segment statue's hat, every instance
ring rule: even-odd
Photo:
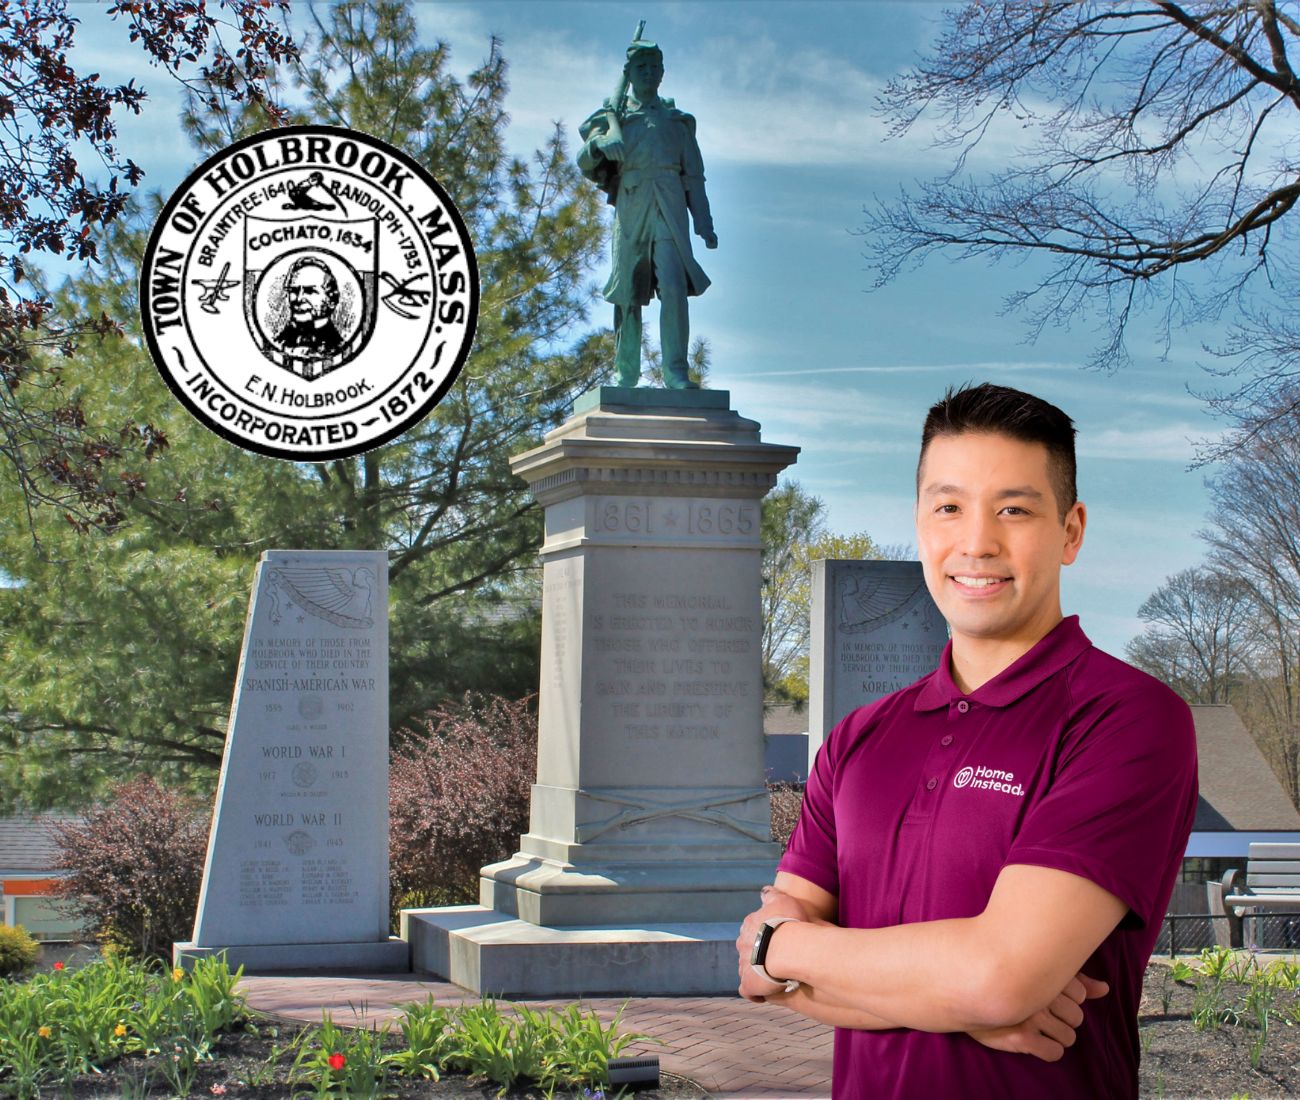
[[[663,54],[658,44],[652,41],[638,39],[631,42],[626,51],[627,62],[631,62],[641,55],[649,53],[657,56],[662,64]]]

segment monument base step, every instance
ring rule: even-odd
[[[222,947],[198,947],[191,943],[173,944],[173,965],[189,969],[199,959],[225,953],[231,971],[242,965],[246,974],[292,971],[308,971],[319,974],[354,972],[410,973],[410,944],[403,938],[391,937],[384,941],[331,943],[254,945],[233,945]]]
[[[401,911],[401,936],[410,943],[412,970],[432,974],[484,996],[515,997],[554,997],[736,994],[738,984],[736,941],[739,923],[680,923],[646,924],[636,928],[539,926],[477,904]]]
[[[751,842],[748,846],[756,857],[704,860],[685,854],[677,861],[603,863],[589,860],[575,866],[521,851],[510,859],[481,869],[479,904],[485,909],[521,919],[538,926],[561,928],[595,927],[604,928],[729,923],[736,926],[758,906],[761,888],[773,881],[781,851],[776,844]],[[524,845],[535,839],[525,834]]]

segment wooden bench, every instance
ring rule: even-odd
[[[1238,869],[1229,870],[1223,878],[1224,906],[1234,916],[1241,916],[1243,910],[1252,909],[1300,914],[1300,844],[1274,843],[1250,843],[1244,886]]]

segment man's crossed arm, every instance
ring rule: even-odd
[[[978,917],[912,923],[871,930],[836,927],[836,897],[804,878],[781,872],[762,909],[746,918],[737,940],[742,995],[770,1000],[834,1026],[868,1029],[904,1027],[935,1032],[967,1032],[986,1045],[1055,1060],[1073,1040],[1073,1031],[1082,1021],[1081,1002],[1108,992],[1107,985],[1077,972],[1128,910],[1124,902],[1088,879],[1055,869],[1017,864],[1003,868],[984,911]],[[764,966],[771,975],[800,980],[802,987],[789,995],[776,991],[747,965],[759,924],[774,916],[798,916],[804,923],[783,923],[773,935]]]

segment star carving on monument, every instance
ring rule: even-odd
[[[305,615],[297,615],[297,622],[301,624],[305,621]]]
[[[664,515],[665,524],[669,527],[677,527],[678,515],[675,509],[669,509]]]

